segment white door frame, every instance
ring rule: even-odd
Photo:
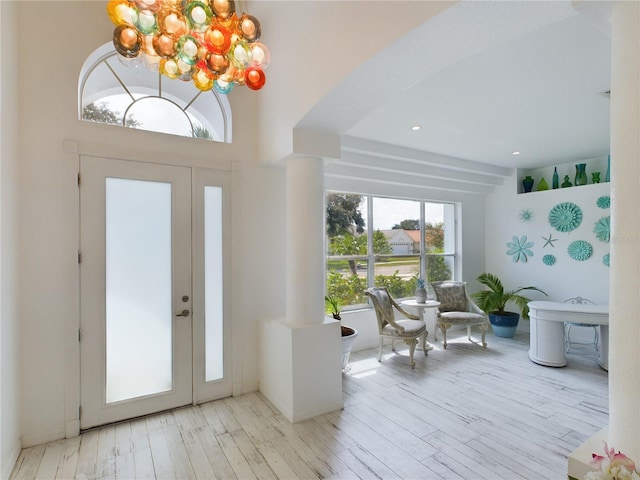
[[[74,272],[64,279],[70,286],[69,291],[73,292],[69,300],[71,313],[65,321],[65,342],[63,346],[65,362],[65,437],[70,438],[80,434],[80,345],[78,336],[80,325],[80,281],[78,255],[80,244],[80,211],[78,181],[81,155],[85,155],[123,160],[182,166],[199,167],[227,174],[227,191],[231,190],[234,180],[234,173],[241,167],[238,162],[216,160],[214,163],[209,156],[186,159],[171,152],[155,152],[77,142],[73,140],[64,140],[63,145],[65,160],[63,167],[64,173],[65,211],[73,228],[67,232],[67,249],[63,252],[68,272]],[[229,194],[227,205],[229,218],[225,224],[225,237],[229,236],[225,249],[225,285],[228,285],[225,294],[225,313],[232,328],[231,349],[231,368],[228,372],[232,386],[232,396],[242,395],[241,373],[242,369],[242,338],[239,325],[233,321],[231,302],[231,270],[232,246],[231,234],[232,226],[230,206],[232,195]],[[202,395],[198,396],[194,392],[194,403],[207,401]]]

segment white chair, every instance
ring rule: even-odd
[[[379,354],[378,361],[382,362],[382,355],[383,343],[385,338],[390,338],[392,342],[392,351],[395,351],[395,340],[401,340],[409,346],[410,367],[415,368],[414,353],[419,338],[422,338],[422,348],[426,356],[427,352],[425,347],[427,334],[425,322],[419,320],[418,316],[407,312],[398,305],[389,294],[386,288],[374,287],[366,290],[364,294],[371,298],[376,314],[380,336],[379,343]],[[407,319],[399,320],[395,320],[394,308],[402,314]]]
[[[444,281],[441,282],[431,282],[436,299],[440,304],[438,308],[436,319],[443,335],[443,345],[446,350],[447,344],[446,334],[448,329],[454,325],[466,326],[468,339],[470,342],[475,343],[471,337],[471,326],[479,326],[481,333],[481,344],[486,349],[486,333],[490,324],[487,316],[475,303],[466,292],[466,282]]]
[[[565,349],[565,353],[569,353],[572,345],[582,345],[594,347],[597,356],[599,353],[599,325],[581,322],[564,322],[565,337],[564,341]],[[581,342],[571,341],[570,332],[573,327],[583,327],[592,328],[594,333],[594,338],[593,342]],[[562,303],[581,304],[594,304],[594,302],[579,296],[567,299]]]

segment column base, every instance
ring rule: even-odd
[[[295,423],[326,413],[343,408],[341,361],[342,352],[340,322],[332,319],[326,319],[322,324],[300,325],[290,325],[278,320],[265,320],[261,321],[260,342],[261,346],[260,359],[260,390],[290,422]]]

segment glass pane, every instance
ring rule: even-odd
[[[444,253],[444,204],[425,203],[425,253]]]
[[[224,371],[223,356],[224,351],[223,322],[223,302],[222,229],[222,187],[204,186],[205,265],[205,381],[222,380]]]
[[[429,282],[452,280],[454,268],[453,269],[454,257],[451,256],[427,255],[427,278]]]
[[[171,185],[166,183],[113,178],[108,178],[105,185],[106,191],[106,401],[109,403],[170,390],[172,389],[172,319],[171,222]]]
[[[327,250],[328,255],[367,255],[367,196],[334,192],[328,192],[326,199],[326,212]]]
[[[175,104],[167,100],[157,97],[146,97],[138,100],[130,107],[126,114],[125,121],[125,125],[144,130],[178,135],[183,136],[191,137],[193,133],[191,123],[184,111]]]
[[[374,253],[380,256],[376,256],[374,269],[375,285],[386,287],[394,298],[413,296],[416,288],[416,280],[420,275],[420,260],[418,255],[420,251],[420,201],[373,197],[373,245]],[[391,257],[381,256],[390,254],[397,255],[416,255],[409,257]]]
[[[327,284],[326,288],[327,294],[339,300],[343,307],[367,303],[367,299],[364,295],[364,291],[367,287],[367,260],[329,260],[327,263]]]
[[[392,297],[399,298],[414,296],[420,269],[420,259],[418,255],[411,257],[384,257],[376,260],[374,269],[375,281],[376,286],[387,288]]]

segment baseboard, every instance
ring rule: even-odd
[[[56,430],[51,432],[41,433],[34,435],[23,436],[21,439],[22,441],[22,447],[25,448],[46,443],[57,440],[65,439],[65,430]]]

